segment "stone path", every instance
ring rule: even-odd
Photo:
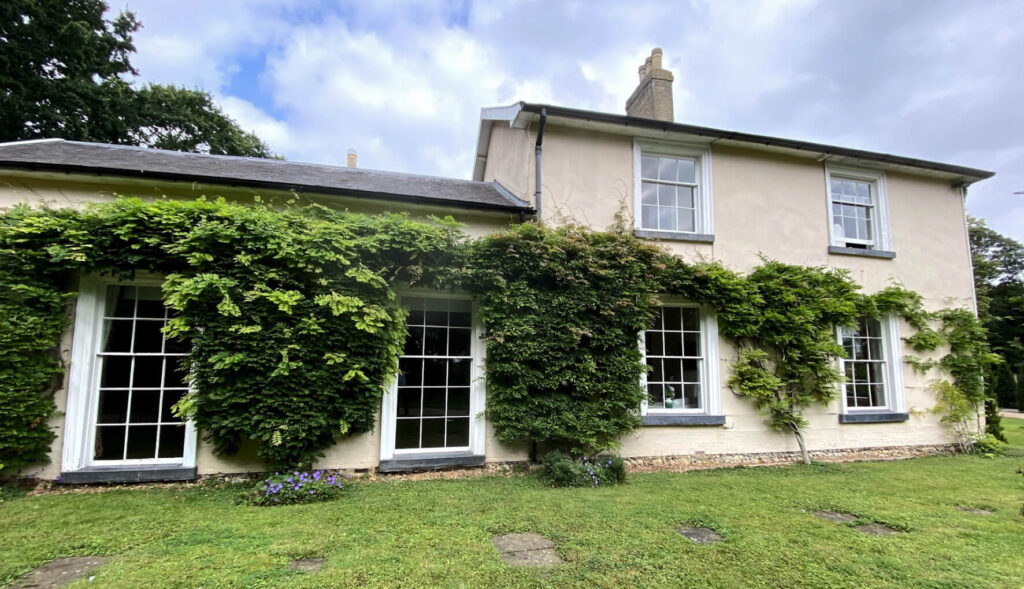
[[[1014,419],[1024,419],[1024,412],[1014,409],[1001,409],[999,413],[1001,417],[1004,417]]]
[[[687,538],[698,544],[710,544],[722,541],[723,537],[712,529],[703,527],[677,527],[676,531]]]
[[[843,523],[855,521],[858,517],[852,514],[841,512],[831,511],[825,510],[827,511],[816,511],[812,512],[814,516],[836,523]]]
[[[59,587],[78,579],[92,572],[109,561],[110,557],[92,556],[94,557],[72,557],[58,558],[27,573],[15,581],[10,587],[20,589],[35,589]]]
[[[879,536],[890,535],[899,533],[900,531],[878,523],[873,523],[864,525],[856,526],[855,529],[866,534]]]
[[[990,510],[959,505],[958,504],[957,509],[966,512],[974,514],[983,515],[993,515],[994,512]]]
[[[495,548],[501,553],[503,562],[511,566],[549,566],[563,563],[562,559],[554,550],[555,543],[537,533],[518,533],[492,537],[492,542]]]
[[[291,569],[309,573],[320,571],[326,560],[325,558],[310,558],[308,559],[295,559],[291,560],[290,567]]]

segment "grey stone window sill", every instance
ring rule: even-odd
[[[896,253],[892,251],[865,249],[835,246],[828,246],[828,254],[848,255],[887,259],[891,259],[896,257]]]
[[[724,415],[676,415],[660,414],[658,415],[644,415],[642,423],[645,426],[713,426],[724,425],[726,420]]]
[[[899,422],[909,421],[909,413],[878,412],[876,413],[857,413],[839,414],[839,424],[874,423]]]
[[[60,476],[60,482],[64,484],[117,483],[133,483],[179,481],[191,481],[196,479],[196,468],[158,465],[148,466],[126,467],[122,466],[114,467],[92,467],[75,471],[62,472]]]
[[[379,465],[378,470],[384,473],[421,471],[438,470],[456,467],[468,467],[483,466],[485,462],[485,456],[466,453],[450,454],[439,453],[437,454],[425,454],[399,457],[389,460],[382,460]]]
[[[650,230],[634,229],[634,235],[638,238],[701,243],[714,243],[714,234],[706,234],[679,232]]]

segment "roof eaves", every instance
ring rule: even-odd
[[[992,177],[996,174],[990,171],[914,158],[790,139],[759,135],[643,118],[534,103],[522,103],[523,112],[538,113],[545,108],[549,117],[560,117],[660,130],[716,139],[742,142],[865,160],[889,164],[929,170],[967,177],[976,181]]]

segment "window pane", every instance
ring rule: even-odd
[[[399,367],[398,386],[422,386],[422,366],[424,361],[420,359],[410,358],[401,358],[399,361]]]
[[[682,330],[682,309],[679,307],[663,307],[662,309],[664,317],[664,330]]]
[[[160,404],[160,391],[134,391],[131,398],[130,422],[135,423],[156,423],[158,420]]]
[[[680,159],[678,162],[678,181],[688,183],[696,183],[695,174],[695,161],[688,159]]]
[[[447,299],[426,298],[425,303],[426,310],[425,317],[425,321],[426,325],[442,326],[447,325],[448,321],[447,314],[448,308]]]
[[[700,383],[700,361],[695,359],[682,359],[683,371],[683,377],[682,381],[688,383]]]
[[[660,157],[658,160],[658,176],[659,180],[665,180],[675,182],[677,178],[677,165],[675,159],[664,157]]]
[[[470,405],[470,388],[453,388],[448,390],[448,397],[447,416],[468,416]]]
[[[691,187],[680,186],[676,187],[677,201],[677,207],[695,208],[694,203],[694,189]]]
[[[94,452],[94,459],[99,460],[122,460],[124,454],[125,426],[99,426],[96,431],[96,438]]]
[[[134,317],[135,295],[136,287],[113,285],[108,287],[108,294],[107,301],[106,316],[125,317]]]
[[[101,391],[99,398],[99,408],[97,416],[97,423],[125,423],[127,420],[128,391]]]
[[[642,206],[641,219],[641,227],[645,229],[649,229],[658,230],[658,211],[656,206],[650,205]]]
[[[676,195],[676,187],[669,185],[658,185],[658,204],[661,206],[666,206],[673,207],[677,206]]]
[[[447,386],[469,386],[471,378],[471,360],[467,359],[449,359]]]
[[[471,330],[469,329],[452,328],[449,332],[448,355],[453,356],[470,356]]]
[[[164,423],[170,423],[181,422],[180,418],[175,416],[172,407],[180,400],[184,393],[184,391],[168,391],[164,390],[163,394],[161,416],[160,420]]]
[[[841,196],[842,190],[842,182],[839,178],[831,177],[831,192],[835,198]]]
[[[651,156],[642,156],[641,161],[641,178],[657,179],[658,171],[658,158]]]
[[[420,431],[420,419],[398,419],[396,422],[396,449],[411,449],[420,447],[419,441]]]
[[[646,353],[649,355],[663,355],[662,333],[650,331],[645,333],[645,341]]]
[[[149,425],[144,426],[129,426],[128,431],[128,437],[126,455],[126,459],[140,459],[155,458],[156,454],[156,450],[157,426]]]
[[[162,299],[161,287],[139,287],[137,291],[138,301],[136,316],[150,318],[164,318],[165,311]]]
[[[397,398],[397,417],[419,417],[421,414],[421,398],[422,390],[419,388],[399,388]]]
[[[699,316],[699,310],[693,307],[681,308],[681,313],[683,324],[683,329],[687,331],[700,331]]]
[[[184,453],[184,441],[185,429],[184,425],[174,425],[166,426],[161,426],[160,433],[160,439],[158,453],[158,458],[173,458],[182,457]]]
[[[700,344],[700,333],[685,333],[683,339],[684,345],[683,356],[692,357],[697,357],[701,355]]]
[[[673,400],[682,399],[682,389],[680,385],[675,384],[671,384],[664,387],[664,395],[665,399],[669,399]],[[673,408],[680,408],[674,402],[673,404]]]
[[[138,388],[160,388],[162,380],[164,358],[159,356],[153,357],[140,356],[134,358],[133,387]]]
[[[665,344],[665,356],[681,357],[683,355],[682,336],[682,332],[665,332],[664,336]]]
[[[469,445],[469,418],[459,418],[453,419],[449,418],[447,421],[447,432],[445,444],[446,447],[463,447]]]
[[[871,397],[870,401],[872,407],[884,407],[886,403],[884,385],[880,384],[875,384],[870,386]]]
[[[648,382],[661,382],[664,380],[662,368],[662,359],[653,359],[647,358],[647,364],[651,369],[648,373]]]
[[[682,371],[681,369],[682,361],[678,359],[666,359],[663,361],[664,371],[664,380],[668,383],[682,383]]]
[[[684,407],[691,409],[700,409],[700,384],[685,384],[683,389],[684,395]]]
[[[447,340],[448,330],[443,327],[425,327],[425,333],[424,350],[423,354],[427,356],[445,356],[447,351]]]
[[[449,322],[452,327],[471,327],[471,302],[467,300],[450,300]]]
[[[424,378],[423,382],[424,386],[444,386],[447,382],[447,360],[443,359],[428,359],[424,361]]]
[[[437,387],[435,388],[423,388],[423,416],[444,416],[446,405],[446,388]]]
[[[664,408],[664,390],[662,384],[648,384],[648,404],[649,408]]]
[[[164,349],[165,353],[177,354],[182,353],[190,353],[190,345],[188,341],[183,341],[177,338],[166,338],[165,340]]]
[[[660,230],[671,231],[677,231],[677,218],[674,208],[660,207],[658,209],[658,226]]]
[[[101,363],[101,377],[100,386],[106,388],[125,388],[129,386],[130,375],[132,359],[126,356],[107,356],[102,358]]]
[[[161,331],[164,324],[162,321],[143,320],[135,321],[134,353],[161,353],[162,349],[163,335]]]
[[[658,204],[658,185],[653,183],[643,182],[642,186],[641,203],[647,205],[651,205]]]
[[[445,424],[446,420],[443,418],[435,418],[431,419],[422,419],[422,437],[421,448],[435,448],[444,447],[445,439]]]
[[[408,327],[404,351],[405,355],[423,355],[423,327]]]
[[[677,231],[692,232],[695,230],[695,212],[693,209],[685,208],[676,209],[677,213]]]
[[[105,332],[103,337],[102,352],[118,352],[122,353],[131,351],[131,347],[133,323],[131,320],[104,320]]]

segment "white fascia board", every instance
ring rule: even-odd
[[[511,105],[505,106],[482,108],[481,113],[477,147],[472,178],[476,181],[483,181],[491,134],[492,123],[496,121],[507,121],[510,127],[514,126],[522,110],[522,103],[518,102]]]

